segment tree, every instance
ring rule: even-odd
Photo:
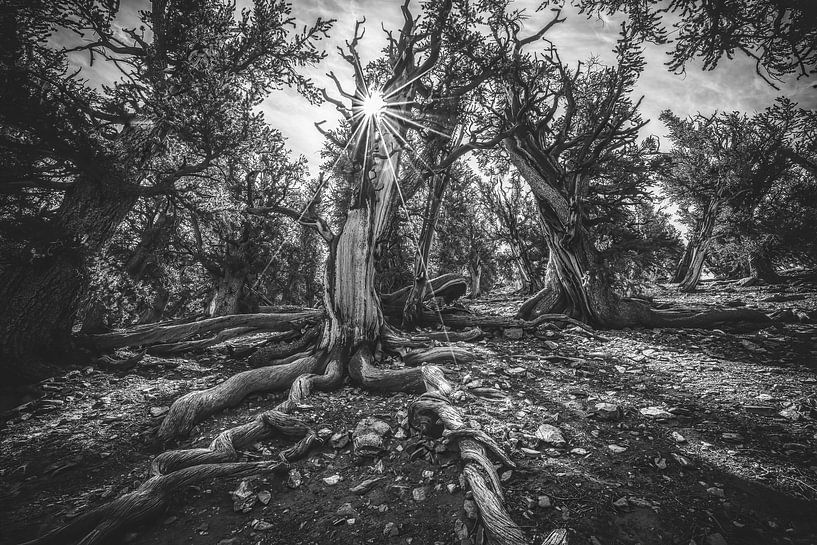
[[[674,278],[685,292],[696,288],[717,223],[724,226],[731,221],[746,236],[751,236],[751,213],[774,183],[788,167],[789,162],[781,151],[790,123],[792,110],[788,109],[785,117],[772,119],[762,114],[751,117],[734,112],[704,116],[700,114],[683,120],[666,110],[660,117],[669,129],[673,147],[669,154],[670,167],[662,175],[662,186],[667,195],[682,208],[681,217],[692,233]],[[768,260],[762,253],[762,245],[757,241],[747,241],[750,252],[749,259],[757,273],[758,267],[771,268],[759,264]],[[767,270],[767,277],[774,271]]]
[[[173,193],[179,180],[208,172],[224,154],[248,152],[242,148],[248,131],[264,122],[254,108],[271,90],[291,84],[314,98],[310,82],[298,73],[301,66],[317,63],[323,56],[314,46],[331,24],[320,19],[301,33],[291,32],[295,21],[286,2],[261,0],[237,16],[231,2],[199,2],[153,1],[150,11],[141,12],[141,27],[117,30],[117,3],[100,0],[67,0],[53,3],[14,3],[5,15],[8,69],[3,71],[0,117],[0,153],[8,162],[2,178],[3,210],[23,203],[23,214],[29,230],[3,233],[3,254],[6,258],[0,276],[0,299],[7,302],[0,311],[0,357],[5,375],[11,380],[28,380],[41,374],[43,362],[65,361],[72,348],[71,330],[87,281],[88,260],[106,246],[119,224],[141,197]],[[120,71],[120,79],[97,89],[72,68],[72,58],[87,53],[94,62],[104,62]],[[53,29],[61,39],[79,38],[79,45],[59,47]]]
[[[620,11],[628,16],[631,24],[639,34],[658,44],[674,43],[667,65],[671,71],[683,71],[687,63],[694,59],[701,59],[705,70],[713,70],[724,56],[732,60],[736,50],[755,60],[757,73],[772,86],[787,76],[807,77],[817,72],[817,6],[808,2],[768,0],[714,0],[703,2],[692,0],[673,0],[663,3],[638,0],[573,0],[588,17],[601,14],[612,15]]]

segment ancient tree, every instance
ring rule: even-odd
[[[681,208],[682,220],[688,224],[690,231],[689,240],[674,278],[684,291],[693,291],[697,286],[709,248],[718,227],[723,230],[731,223],[736,229],[754,240],[747,240],[748,262],[754,276],[763,276],[765,280],[774,280],[774,272],[757,234],[752,234],[752,214],[772,186],[788,167],[788,161],[781,151],[788,131],[789,119],[781,119],[778,124],[761,114],[751,117],[734,112],[708,116],[698,115],[685,121],[667,111],[660,116],[669,129],[674,148],[668,154],[669,165],[662,172],[661,179],[664,190]]]
[[[179,180],[209,171],[217,159],[231,153],[246,153],[245,136],[263,123],[253,108],[274,88],[289,84],[311,94],[311,84],[299,74],[300,65],[317,63],[323,56],[313,45],[330,26],[320,19],[302,33],[295,33],[288,5],[282,2],[258,2],[254,9],[238,14],[230,2],[195,3],[156,1],[141,16],[141,27],[118,30],[117,3],[67,0],[53,3],[15,3],[8,20],[13,21],[2,84],[0,152],[8,161],[2,177],[3,210],[23,210],[20,219],[27,229],[4,228],[3,253],[7,257],[0,275],[0,297],[5,301],[0,316],[0,360],[8,380],[28,380],[42,374],[43,363],[64,363],[72,352],[71,331],[87,283],[89,259],[106,246],[117,227],[140,198],[173,193]],[[110,65],[121,77],[100,90],[83,80],[73,61],[81,55]],[[70,42],[65,48],[52,38],[56,31]]]

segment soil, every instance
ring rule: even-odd
[[[817,544],[817,347],[814,324],[780,323],[754,331],[647,329],[599,332],[608,340],[589,338],[573,329],[540,328],[537,334],[517,339],[491,336],[474,344],[461,344],[479,354],[477,361],[446,366],[446,376],[464,390],[458,405],[473,427],[480,427],[503,445],[519,467],[500,470],[509,511],[535,544],[553,529],[566,527],[571,544]],[[292,467],[301,479],[261,475],[242,484],[240,479],[210,481],[180,491],[162,519],[132,530],[122,541],[134,544],[316,544],[339,543],[461,544],[480,542],[478,532],[465,537],[463,528],[473,529],[467,493],[460,488],[458,456],[441,441],[422,437],[404,425],[410,394],[376,395],[348,386],[339,392],[314,394],[297,414],[318,429],[350,432],[367,415],[389,423],[393,433],[381,457],[357,457],[349,444],[326,444]],[[151,459],[162,450],[153,438],[165,410],[177,397],[191,390],[209,387],[248,366],[229,359],[223,346],[186,358],[146,358],[126,376],[116,376],[88,366],[44,382],[30,402],[7,413],[0,443],[0,543],[15,543],[33,538],[93,506],[136,488],[146,477]],[[813,313],[817,308],[817,284],[791,278],[787,284],[744,288],[709,282],[695,294],[679,294],[675,288],[662,288],[654,294],[656,302],[755,307],[767,311],[790,307]],[[277,404],[281,394],[258,395],[201,423],[181,446],[206,446],[217,433]],[[505,294],[469,304],[477,312],[510,315],[522,299]],[[271,458],[290,443],[274,440],[253,446],[241,455],[247,460]],[[567,443],[561,446],[542,444],[534,433],[542,423],[557,426]],[[231,493],[241,485],[255,493],[250,505],[236,511]],[[492,401],[472,395],[473,388],[495,388],[503,394]],[[349,489],[370,478],[380,478],[369,491],[358,495]],[[595,410],[598,403],[615,404],[606,411]],[[323,480],[336,475],[341,479],[331,486]]]

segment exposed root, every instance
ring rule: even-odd
[[[207,390],[191,392],[176,400],[171,407],[158,432],[159,439],[166,441],[178,436],[187,434],[197,423],[208,416],[225,408],[238,405],[245,397],[253,393],[286,390],[298,376],[316,371],[320,360],[314,356],[308,356],[284,365],[263,367],[236,374],[223,382]]]
[[[531,320],[527,320],[515,318],[509,318],[498,316],[478,316],[460,313],[443,313],[442,318],[435,313],[425,311],[422,316],[423,323],[428,325],[439,324],[458,329],[472,328],[491,329],[513,328],[534,329],[540,325],[547,322],[567,323],[581,328],[587,331],[594,331],[591,326],[564,314],[542,314]]]
[[[413,350],[403,355],[402,359],[406,366],[413,367],[425,364],[431,364],[469,362],[476,359],[475,355],[470,351],[462,348],[450,346],[425,349]]]
[[[481,520],[491,542],[503,545],[525,545],[527,542],[520,528],[510,517],[504,505],[504,499],[496,470],[486,454],[486,446],[493,454],[502,449],[480,431],[468,429],[460,411],[455,408],[448,397],[453,390],[451,384],[447,382],[439,368],[428,366],[422,369],[427,391],[410,406],[413,424],[424,432],[434,428],[433,422],[437,420],[441,421],[449,437],[457,442],[464,462],[463,474],[474,496]],[[499,458],[504,463],[513,466],[511,461],[503,452]]]
[[[454,273],[448,273],[435,278],[428,281],[423,299],[427,300],[435,296],[443,298],[448,304],[465,295],[468,287],[467,281],[461,275]],[[381,295],[381,302],[384,313],[396,315],[401,315],[405,305],[413,286],[407,286],[399,290],[391,293]]]
[[[434,342],[473,342],[478,340],[483,337],[483,332],[479,327],[475,327],[461,331],[444,331],[426,332],[416,335],[404,335],[385,325],[381,333],[381,342],[385,350],[398,354],[401,350],[415,348],[428,348],[432,346]]]
[[[162,356],[167,356],[198,351],[236,337],[258,330],[253,327],[237,327],[223,330],[211,337],[195,340],[172,343],[157,344],[149,347],[148,352],[153,355]]]
[[[147,346],[181,342],[196,336],[234,328],[249,328],[260,331],[286,331],[292,329],[300,329],[321,319],[324,313],[319,310],[306,310],[302,312],[270,314],[247,314],[223,316],[187,323],[143,328],[121,332],[83,336],[78,340],[103,352],[129,346]]]
[[[121,372],[125,372],[129,371],[138,365],[138,364],[144,357],[146,353],[144,350],[132,356],[124,359],[119,359],[106,355],[99,358],[96,361],[111,370]]]
[[[271,365],[273,361],[283,359],[306,350],[316,343],[318,336],[318,327],[308,328],[302,335],[282,340],[278,339],[271,342],[266,342],[258,346],[249,357],[248,362],[255,367],[266,365]]]
[[[359,348],[348,362],[349,375],[353,382],[369,390],[384,392],[424,392],[424,384],[422,368],[417,368],[390,370],[379,369],[373,365],[374,356],[366,345]]]

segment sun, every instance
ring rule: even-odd
[[[378,90],[363,99],[361,106],[361,110],[364,116],[368,118],[373,118],[379,115],[387,105],[387,104],[383,96]]]

